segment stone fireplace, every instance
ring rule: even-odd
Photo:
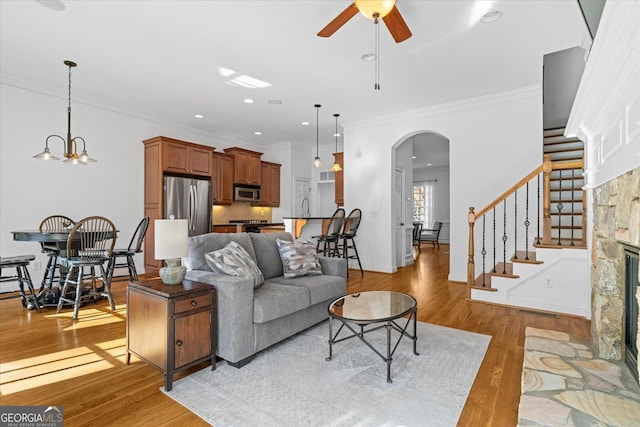
[[[605,183],[596,188],[593,193],[594,221],[592,237],[592,262],[591,281],[592,299],[591,303],[592,313],[592,337],[594,350],[598,357],[603,359],[624,360],[625,350],[625,247],[640,247],[640,168],[637,168]]]

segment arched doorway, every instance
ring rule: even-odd
[[[440,241],[448,243],[450,211],[449,158],[449,139],[439,133],[431,131],[417,131],[398,141],[392,148],[392,168],[395,172],[393,185],[394,193],[392,199],[395,205],[393,211],[393,224],[395,236],[395,261],[394,270],[413,263],[413,249],[411,235],[414,219],[419,219],[424,222],[425,228],[429,228],[434,220],[441,221],[443,225]],[[428,187],[428,197],[424,201],[423,211],[421,215],[414,203],[414,186]]]

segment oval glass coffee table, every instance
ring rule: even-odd
[[[333,345],[346,340],[357,337],[387,363],[387,382],[391,383],[391,367],[392,357],[404,335],[413,340],[413,354],[418,355],[416,348],[417,342],[416,326],[417,322],[417,301],[409,295],[403,293],[391,291],[369,291],[346,295],[335,300],[328,307],[329,317],[329,357],[325,360],[330,361],[333,356]],[[373,346],[366,338],[366,334],[382,328],[386,328],[386,355]],[[332,329],[334,318],[342,323],[334,336]],[[400,333],[392,348],[392,330]],[[353,334],[338,338],[345,327]],[[406,331],[410,323],[413,323],[413,335]],[[406,322],[403,327],[397,320],[406,317]]]

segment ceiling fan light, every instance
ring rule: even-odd
[[[355,0],[355,4],[360,13],[369,19],[374,20],[378,18],[383,18],[391,12],[395,5],[395,0]]]

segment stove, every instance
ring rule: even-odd
[[[230,220],[229,223],[238,224],[244,224],[244,230],[248,233],[260,233],[260,226],[268,223],[268,220],[248,219],[244,219],[240,220]]]

